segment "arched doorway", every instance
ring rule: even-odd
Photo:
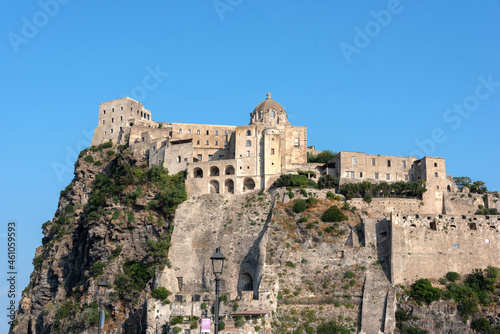
[[[195,168],[193,172],[193,173],[194,178],[203,178],[203,170],[200,168]]]
[[[234,193],[234,181],[230,179],[227,179],[225,182],[225,193],[235,194]]]
[[[219,168],[215,166],[212,166],[210,169],[210,176],[219,176]]]
[[[212,194],[219,194],[219,182],[215,180],[211,180],[209,186],[209,193]]]
[[[255,181],[251,178],[246,178],[244,181],[244,191],[249,191],[254,189],[255,187]]]
[[[238,283],[238,290],[241,291],[253,291],[253,280],[251,275],[247,273],[245,273],[241,275]]]
[[[225,175],[233,175],[235,174],[235,170],[233,166],[230,165],[226,167],[225,170]]]

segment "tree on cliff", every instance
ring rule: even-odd
[[[455,183],[459,190],[461,190],[465,187],[469,188],[470,192],[474,193],[483,194],[488,192],[486,185],[485,187],[485,182],[481,181],[474,181],[469,177],[461,176],[463,177],[454,177],[453,179]]]
[[[316,154],[317,155],[308,152],[307,155],[307,162],[310,163],[326,163],[338,154],[337,152],[333,152],[330,150],[325,150],[320,153]]]

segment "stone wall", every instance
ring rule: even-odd
[[[391,275],[393,284],[411,283],[420,278],[437,279],[443,277],[448,271],[454,271],[464,275],[476,268],[484,268],[490,265],[500,267],[500,241],[499,232],[500,216],[459,215],[410,215],[393,212],[391,220]]]

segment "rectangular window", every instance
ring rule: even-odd
[[[224,160],[224,156],[223,155],[219,155],[219,160]]]
[[[197,155],[198,161],[202,161],[202,155],[200,154]]]
[[[275,153],[275,149],[273,148],[271,148],[271,155],[274,155]]]
[[[123,116],[120,116],[120,121],[123,121]]]
[[[347,170],[345,173],[345,177],[347,177],[347,179],[350,175],[350,174]]]
[[[352,163],[353,165],[357,165],[357,158],[355,157],[352,158]]]
[[[353,180],[355,177],[355,173],[354,172],[350,172],[350,176]]]
[[[213,161],[213,155],[209,155],[208,158],[209,161]]]
[[[228,132],[226,130],[224,134],[227,136]]]
[[[224,146],[227,146],[228,144],[228,142],[226,140],[224,143]]]
[[[179,134],[182,134],[182,129],[179,129]]]
[[[215,135],[218,136],[218,130],[216,130]]]
[[[409,176],[407,175],[405,175],[405,181],[408,181],[409,180]]]
[[[390,180],[390,174],[386,174],[386,180]]]
[[[180,163],[182,160],[181,156],[178,156],[177,158],[177,162]]]
[[[391,167],[391,160],[387,160],[387,167]]]
[[[114,108],[112,108],[112,112],[114,112]]]
[[[197,134],[200,135],[200,130],[197,130]]]
[[[438,173],[436,171],[434,174],[435,177],[438,177]]]
[[[402,161],[402,168],[406,168],[406,161]]]
[[[295,138],[295,147],[299,147],[299,138]]]
[[[375,179],[379,179],[379,173],[375,173],[374,177]]]
[[[376,166],[376,159],[374,158],[371,159],[371,164],[372,166]]]
[[[189,128],[188,130],[188,134],[191,134],[191,130]]]
[[[114,118],[112,118],[112,123],[114,123]]]
[[[252,156],[250,155],[250,151],[247,151],[247,157],[248,157]]]
[[[119,110],[123,110],[123,106],[119,107],[122,108]]]
[[[215,145],[218,146],[218,141],[215,141]]]
[[[102,124],[105,124],[105,120],[104,121],[103,119]]]
[[[209,145],[209,141],[207,139],[206,144],[207,145]]]
[[[106,114],[106,110],[103,110],[103,114]]]
[[[206,130],[206,135],[209,135],[209,130]]]
[[[111,128],[111,133],[113,133],[113,128]]]
[[[363,178],[363,174],[361,171],[359,174],[360,179],[361,178]]]

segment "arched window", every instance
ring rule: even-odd
[[[194,178],[203,178],[203,170],[200,168],[195,168],[193,172],[194,176]]]
[[[251,141],[249,140],[246,141],[246,146],[249,147],[251,147]]]
[[[247,136],[251,136],[251,130],[247,130]]]
[[[275,118],[275,111],[272,110],[270,113],[270,118],[273,119]]]

